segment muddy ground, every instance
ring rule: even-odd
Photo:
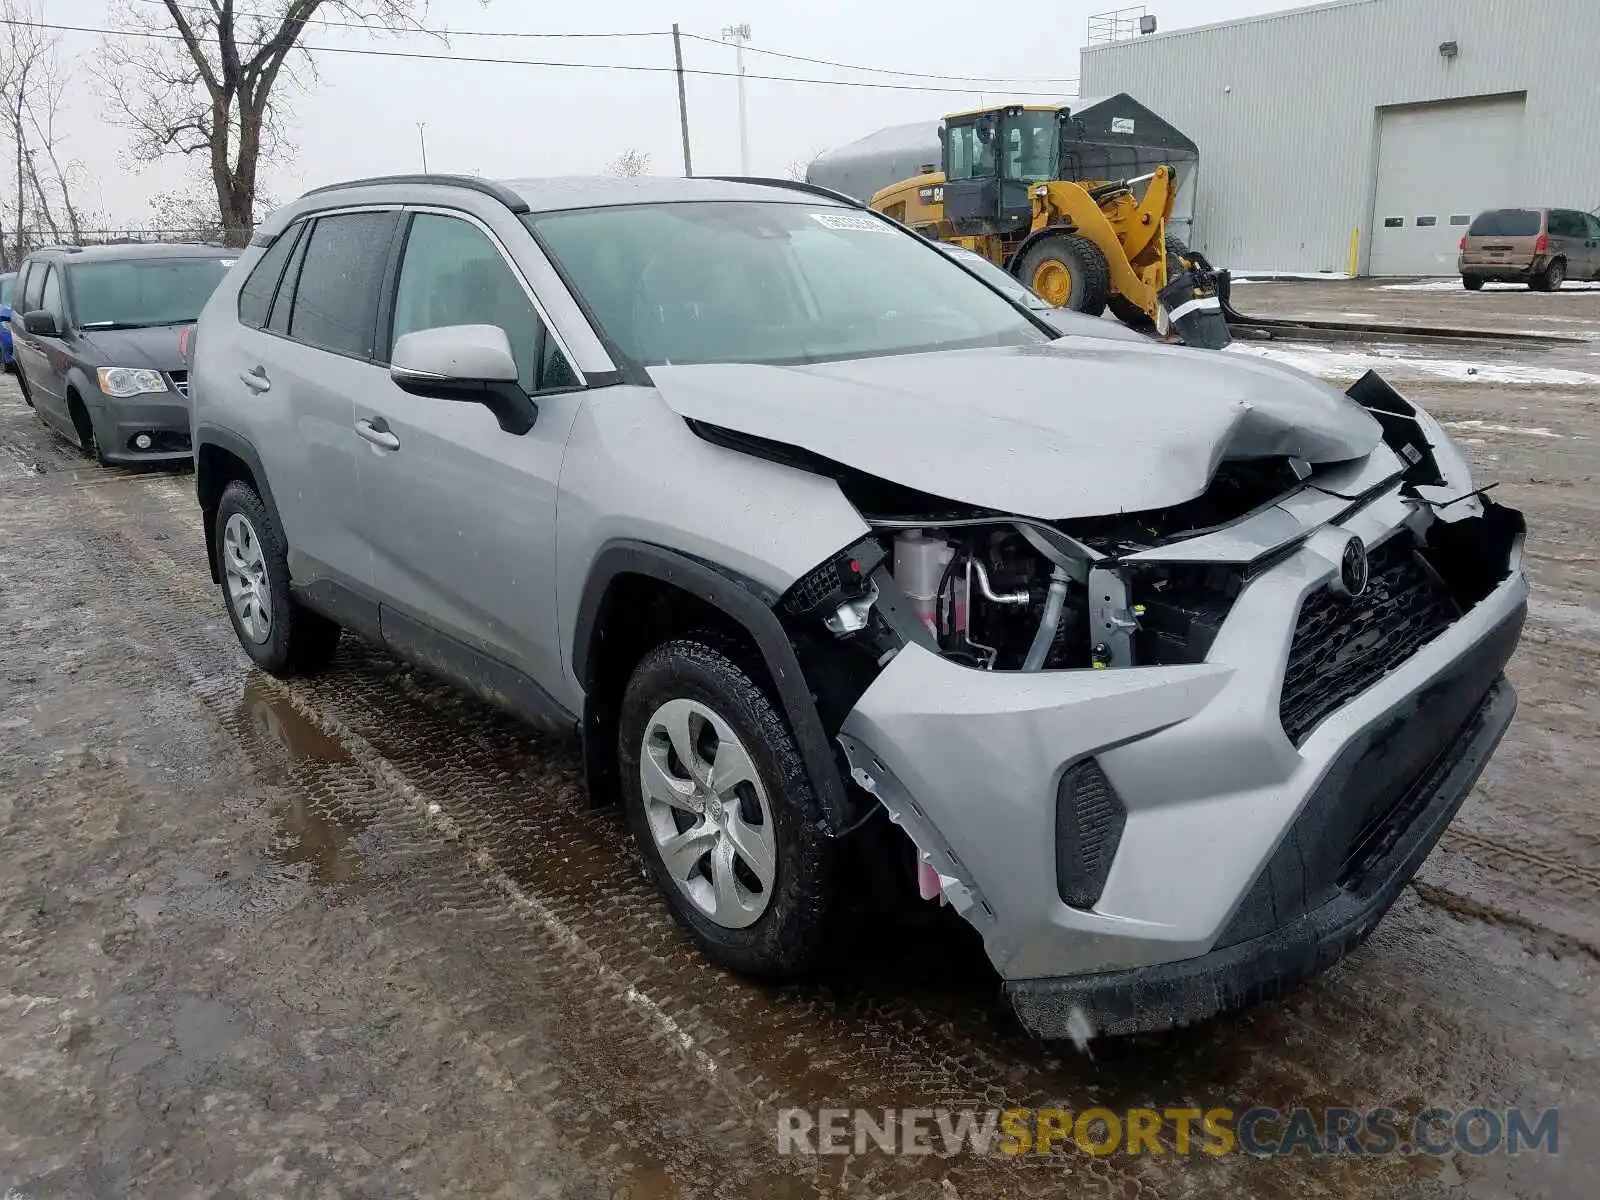
[[[998,1001],[995,979],[971,940],[885,928],[842,976],[810,988],[767,990],[711,970],[685,942],[639,874],[616,815],[586,809],[574,754],[348,640],[327,677],[285,684],[246,668],[207,576],[190,475],[101,470],[43,428],[8,379],[0,388],[0,1196],[372,1196],[1471,1196],[1591,1194],[1600,1103],[1600,735],[1595,731],[1600,654],[1600,415],[1600,341],[1548,350],[1404,346],[1394,364],[1406,390],[1454,426],[1484,480],[1528,515],[1532,616],[1510,673],[1522,696],[1518,719],[1474,797],[1368,945],[1289,999],[1126,1048],[1109,1062],[1027,1038]],[[779,1158],[775,1113],[798,1107],[1388,1105],[1410,1114],[1434,1105],[1560,1106],[1560,1154],[1363,1159],[1059,1155],[1041,1162],[996,1156]],[[1252,310],[1514,325],[1600,339],[1600,292],[1394,290],[1360,282],[1241,286],[1235,302]],[[1367,347],[1350,343],[1322,363],[1347,378]],[[1405,362],[1443,360],[1501,370],[1406,372]]]

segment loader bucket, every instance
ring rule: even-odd
[[[1168,325],[1184,344],[1200,348],[1219,349],[1226,347],[1232,339],[1212,272],[1204,270],[1189,270],[1179,274],[1160,290],[1158,297]]]

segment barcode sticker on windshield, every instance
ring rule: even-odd
[[[865,232],[891,232],[890,227],[884,222],[869,216],[844,213],[820,213],[812,212],[811,217],[824,226],[831,229]]]

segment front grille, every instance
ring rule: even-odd
[[[189,396],[189,383],[187,370],[175,370],[168,372],[172,385],[178,392],[186,398]]]
[[[1326,589],[1311,594],[1302,605],[1288,660],[1280,701],[1280,718],[1284,731],[1298,747],[1318,724],[1401,664],[1450,625],[1461,613],[1446,587],[1420,557],[1411,534],[1401,532],[1369,553],[1369,587],[1360,597],[1344,598]]]

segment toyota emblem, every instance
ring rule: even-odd
[[[1339,590],[1348,597],[1358,597],[1364,593],[1369,584],[1369,562],[1366,547],[1359,537],[1351,536],[1345,544],[1341,557],[1339,569]]]

